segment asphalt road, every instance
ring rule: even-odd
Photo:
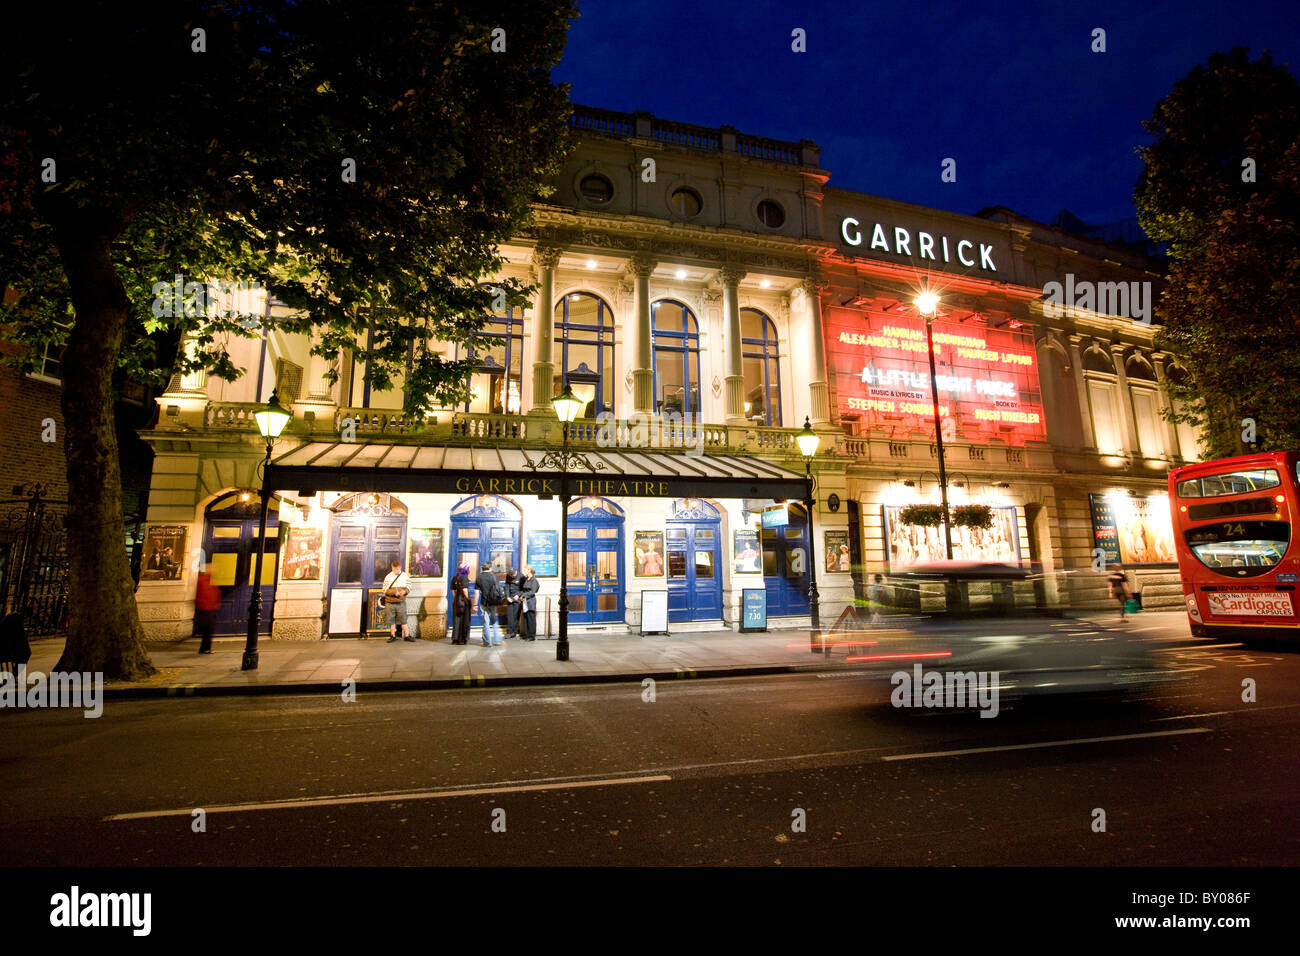
[[[638,684],[362,694],[355,703],[319,696],[111,701],[99,720],[56,710],[1,714],[0,861],[7,865],[666,865],[1293,865],[1300,860],[1300,829],[1295,812],[1300,785],[1300,654],[1170,642],[1158,651],[1182,676],[1129,700],[1053,701],[1004,707],[998,717],[890,708],[888,683],[853,668],[795,676],[659,682],[653,703]],[[1242,702],[1242,679],[1256,680],[1258,701]]]

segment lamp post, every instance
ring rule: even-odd
[[[256,670],[259,664],[258,643],[262,597],[261,577],[264,554],[265,533],[270,491],[266,484],[265,469],[270,461],[275,441],[292,418],[292,414],[279,405],[275,390],[265,406],[253,415],[258,429],[266,444],[266,453],[262,465],[262,477],[260,491],[260,513],[254,565],[252,596],[250,600],[246,645],[242,661],[242,670]]]
[[[567,382],[562,393],[551,401],[563,430],[562,450],[558,458],[561,471],[561,534],[559,562],[560,566],[559,625],[556,653],[557,661],[569,661],[568,620],[567,557],[567,515],[570,499],[567,481],[567,473],[573,458],[568,447],[569,429],[583,404],[574,394]]]
[[[938,394],[932,322],[937,312],[939,296],[926,289],[914,301],[920,312],[925,316],[927,348],[929,361],[937,454],[946,557],[949,562],[953,560],[953,549],[947,487],[947,479]],[[961,600],[954,580],[949,576],[946,580],[946,607],[950,612]]]
[[[821,638],[819,615],[819,595],[817,587],[817,564],[814,531],[814,518],[813,514],[815,505],[811,472],[811,462],[821,441],[811,428],[810,418],[806,416],[804,428],[794,437],[805,462],[806,480],[806,490],[805,505],[807,517],[809,574],[810,578],[808,593],[810,609],[810,640],[811,650],[815,653],[820,649],[829,654],[829,649]]]

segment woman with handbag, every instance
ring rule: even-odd
[[[452,595],[451,605],[452,613],[451,644],[467,645],[470,628],[471,602],[469,591],[469,567],[461,566],[451,581]]]
[[[389,616],[390,626],[389,644],[398,640],[398,627],[404,640],[414,642],[414,638],[410,636],[406,618],[406,599],[410,589],[410,578],[401,568],[400,561],[392,561],[390,573],[384,578],[384,604]]]

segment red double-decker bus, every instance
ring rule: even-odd
[[[1294,640],[1300,635],[1300,545],[1294,532],[1300,519],[1300,452],[1260,453],[1205,462],[1172,470],[1169,477],[1169,497],[1185,603],[1194,635],[1237,640],[1248,643]]]

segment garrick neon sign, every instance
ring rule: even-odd
[[[996,272],[997,268],[993,259],[993,245],[986,243],[978,243],[965,239],[950,240],[948,236],[919,230],[915,232],[915,252],[913,252],[913,231],[901,226],[886,227],[879,222],[871,225],[869,249],[919,259],[947,263],[957,262],[962,266]],[[841,221],[841,235],[845,243],[855,247],[863,244],[866,230],[857,218],[847,217]]]

